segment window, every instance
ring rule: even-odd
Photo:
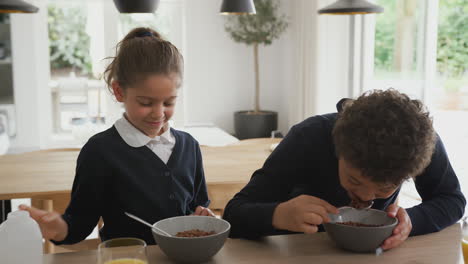
[[[97,76],[93,74],[92,63],[90,53],[91,38],[87,31],[88,13],[88,7],[85,2],[74,2],[52,1],[47,5],[48,11],[49,47],[50,57],[51,83],[54,121],[54,131],[58,133],[63,132],[70,132],[74,125],[82,125],[88,120],[95,119],[99,116],[96,110],[98,103],[96,98],[98,98],[96,89],[91,89],[91,80],[96,79]]]
[[[438,21],[436,78],[431,93],[430,102],[433,106],[434,116],[434,121],[437,131],[441,136],[447,149],[452,164],[462,185],[462,189],[466,192],[468,191],[468,165],[466,161],[466,150],[468,147],[468,51],[468,0],[439,0]]]
[[[425,4],[426,0],[390,1],[380,0],[376,2],[385,8],[384,13],[376,15],[375,37],[374,70],[374,77],[371,87],[382,88],[394,87],[417,98],[423,99],[424,70],[423,68],[424,58],[424,53],[423,55],[425,35],[424,28]]]
[[[370,83],[370,87],[382,89],[392,87],[399,89],[413,97],[423,100],[429,107],[434,119],[434,127],[444,142],[453,167],[458,176],[464,190],[468,192],[468,165],[464,159],[465,152],[468,147],[468,50],[468,0],[402,0],[392,1],[378,0],[377,3],[385,8],[385,12],[376,16],[375,37],[374,75]]]
[[[162,0],[157,11],[153,14],[118,14],[112,2],[108,3],[103,1],[80,1],[48,0],[48,17],[50,57],[52,101],[53,107],[54,133],[61,135],[71,135],[82,144],[92,135],[112,125],[115,120],[110,119],[107,111],[117,111],[110,106],[113,102],[101,77],[106,65],[109,61],[103,59],[115,53],[111,50],[123,36],[133,28],[142,26],[155,28],[166,38],[175,43],[182,43],[182,1],[174,0]],[[116,41],[109,44],[109,39]]]

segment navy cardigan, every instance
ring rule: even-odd
[[[70,204],[62,217],[68,224],[68,234],[64,241],[52,241],[57,244],[73,244],[85,239],[97,224],[100,216],[104,221],[104,226],[100,231],[101,240],[105,240],[118,237],[135,237],[143,239],[149,244],[155,244],[150,228],[126,216],[123,212],[128,212],[140,217],[152,224],[164,218],[192,214],[198,205],[207,207],[209,203],[205,181],[201,154],[198,142],[188,133],[171,129],[176,141],[172,154],[166,165],[160,158],[146,146],[135,148],[127,145],[118,133],[114,126],[107,130],[92,137],[81,150],[77,162],[76,173],[73,185]]]
[[[223,217],[231,223],[231,237],[255,238],[260,236],[289,233],[283,230],[277,230],[273,228],[272,223],[273,212],[278,204],[303,194],[312,195],[327,201],[337,207],[349,205],[350,201],[346,191],[340,185],[338,174],[338,163],[332,138],[332,130],[338,114],[331,114],[314,116],[294,126],[266,161],[261,169],[255,171],[249,183],[228,203]],[[463,216],[466,202],[460,188],[459,182],[451,166],[442,142],[438,136],[432,159],[429,165],[422,174],[417,176],[415,182],[416,188],[422,199],[422,203],[407,210],[412,222],[413,227],[411,235],[418,235],[438,231],[454,223]],[[372,208],[384,210],[396,200],[399,189],[388,199],[376,199]],[[319,230],[324,231],[320,225]]]

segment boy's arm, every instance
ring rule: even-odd
[[[422,199],[422,203],[414,207],[407,209],[408,215],[410,216],[413,228],[410,235],[420,235],[438,231],[453,224],[463,216],[465,208],[466,202],[465,198],[461,191],[459,182],[455,173],[449,161],[443,143],[437,135],[436,147],[431,162],[424,172],[415,179],[416,188]]]
[[[289,195],[295,184],[299,183],[301,178],[308,174],[312,173],[319,162],[315,161],[320,156],[321,144],[316,138],[321,138],[315,131],[307,131],[307,138],[303,129],[293,127],[287,135],[268,158],[261,169],[255,171],[250,181],[227,205],[223,217],[231,223],[231,236],[253,238],[265,235],[279,234],[286,232],[275,229],[272,224],[272,220],[275,209],[281,202],[285,202],[290,198]]]
[[[98,157],[97,150],[91,150],[87,143],[81,151],[77,161],[76,173],[72,189],[71,198],[70,203],[62,217],[68,225],[68,235],[61,241],[51,241],[55,244],[73,244],[82,241],[90,234],[97,224],[102,211],[101,205],[102,201],[102,192],[105,190],[104,181],[105,166],[102,161],[102,158]]]

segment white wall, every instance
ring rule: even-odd
[[[348,16],[340,16],[318,15],[317,10],[335,1],[332,0],[319,0],[315,1],[305,0],[288,1],[293,18],[291,24],[291,39],[285,48],[294,50],[293,55],[288,61],[293,72],[290,76],[291,93],[289,97],[289,127],[312,115],[336,112],[336,103],[342,98],[346,96],[347,86],[348,52],[348,33],[349,29]]]
[[[319,64],[317,77],[316,112],[320,114],[332,112],[336,112],[336,103],[347,95],[348,73],[348,46],[349,16],[339,15],[318,15],[318,31],[317,35],[318,49],[317,66]],[[319,9],[333,2],[335,2],[330,0],[320,1]]]
[[[46,19],[46,9],[43,1],[37,0],[28,2],[39,7],[40,11],[35,14],[11,14],[11,28],[13,71],[14,95],[16,114],[16,124],[17,132],[16,137],[13,141],[11,147],[19,151],[25,151],[44,147],[51,132],[51,105],[50,88],[48,87],[49,77],[47,24],[43,23]]]
[[[185,92],[186,114],[185,119],[187,123],[210,122],[233,134],[233,112],[243,110],[252,110],[254,101],[254,81],[253,48],[243,44],[235,43],[224,30],[224,17],[219,14],[221,0],[203,0],[201,1],[186,1],[186,44]],[[261,106],[262,110],[271,110],[279,112],[279,128],[283,131],[287,130],[287,102],[284,98],[290,79],[292,69],[284,62],[292,48],[285,35],[268,47],[261,46],[259,54],[260,59]],[[288,14],[288,6],[282,0],[285,9],[280,11]]]

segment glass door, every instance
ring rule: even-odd
[[[467,51],[468,43],[468,0],[398,0],[394,1],[382,0],[375,1],[386,9],[384,13],[377,15],[375,23],[374,54],[374,71],[368,81],[370,89],[384,89],[392,87],[406,93],[412,97],[422,100],[428,106],[434,121],[434,126],[444,143],[452,165],[461,183],[463,190],[468,191],[468,164],[464,159],[464,150],[468,148],[468,55]]]

